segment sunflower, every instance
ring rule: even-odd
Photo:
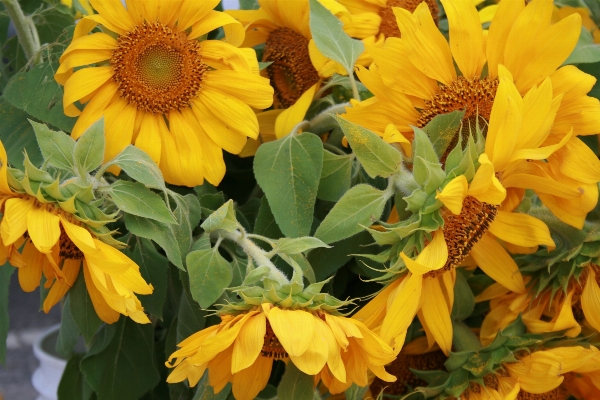
[[[258,64],[253,49],[237,49],[244,36],[243,27],[227,14],[212,10],[220,0],[174,0],[167,3],[128,0],[126,9],[119,0],[90,0],[98,14],[84,17],[76,26],[72,42],[62,55],[55,79],[64,86],[64,109],[66,116],[79,117],[71,134],[76,139],[95,121],[104,115],[106,142],[105,161],[111,159],[131,143],[143,150],[159,165],[167,182],[179,185],[194,186],[202,184],[205,178],[215,186],[221,181],[225,173],[222,149],[237,155],[242,150],[248,137],[256,139],[258,132],[258,123],[253,108],[264,109],[272,104],[273,90],[266,79],[258,76]],[[222,26],[226,36],[226,41],[197,39]],[[81,112],[74,102],[88,103]],[[103,32],[90,33],[98,25],[102,26]],[[74,68],[92,65],[74,72]]]
[[[550,102],[538,103],[532,94],[526,103],[543,110],[544,114],[552,117],[552,124],[547,127],[536,117],[522,120],[521,130],[531,130],[529,123],[538,129],[553,132],[540,143],[518,141],[515,147],[553,145],[566,140],[560,151],[556,149],[546,162],[537,161],[525,166],[525,159],[514,171],[515,175],[528,174],[529,178],[518,183],[513,180],[507,196],[515,208],[523,194],[523,185],[536,190],[546,205],[564,221],[581,228],[585,215],[598,198],[596,183],[600,174],[600,164],[595,156],[576,136],[600,133],[600,101],[587,95],[596,79],[573,66],[559,67],[574,49],[580,33],[581,17],[577,14],[570,15],[554,25],[550,24],[553,6],[551,0],[533,0],[527,5],[518,1],[501,2],[486,37],[483,32],[476,9],[471,2],[444,0],[443,4],[449,19],[450,43],[438,30],[426,4],[421,3],[412,14],[403,8],[393,8],[397,22],[403,34],[402,38],[388,38],[383,48],[370,49],[376,67],[369,70],[358,66],[359,78],[375,96],[348,108],[345,118],[370,129],[383,137],[387,129],[396,129],[408,139],[412,139],[412,126],[423,127],[436,116],[458,110],[465,110],[464,125],[488,125],[500,80],[500,64],[505,66],[520,94],[534,93],[546,97],[551,92]],[[549,180],[572,187],[569,193],[541,188],[540,184]],[[592,177],[571,173],[577,163],[579,170],[589,170]],[[530,113],[526,107],[517,112]],[[532,131],[530,138],[540,139]],[[512,142],[506,141],[507,147],[513,147]],[[575,190],[584,193],[576,196]]]
[[[260,9],[256,10],[228,10],[227,13],[245,25],[246,35],[243,46],[252,47],[264,44],[262,61],[271,63],[266,70],[275,93],[274,104],[275,108],[287,108],[291,106],[310,88],[324,78],[330,77],[334,72],[345,75],[348,73],[338,64],[324,56],[318,49],[312,37],[309,25],[310,8],[308,0],[299,0],[284,2],[276,0],[259,0]],[[319,0],[321,4],[344,23],[349,21],[349,12],[335,0]]]
[[[367,326],[374,327],[381,323],[381,337],[388,343],[393,343],[397,350],[401,348],[406,331],[416,313],[433,345],[434,340],[447,355],[452,345],[452,327],[450,316],[454,300],[455,269],[470,258],[489,276],[506,288],[519,294],[526,291],[523,279],[516,263],[496,238],[516,248],[528,248],[543,245],[553,249],[555,244],[545,223],[527,214],[513,212],[515,206],[505,187],[520,185],[539,188],[537,177],[534,173],[528,174],[528,161],[546,157],[569,140],[570,132],[557,144],[539,147],[548,137],[548,128],[553,116],[550,107],[553,102],[550,80],[546,79],[539,88],[533,88],[523,99],[518,93],[507,70],[500,65],[500,81],[490,119],[484,153],[479,156],[479,166],[470,183],[462,173],[449,181],[436,197],[444,206],[441,212],[444,223],[443,227],[434,232],[432,240],[414,260],[401,253],[401,257],[409,270],[408,274],[392,283],[372,300],[372,306],[359,313],[357,318],[368,318]],[[551,190],[563,190],[577,196],[577,190],[554,182]],[[536,124],[528,122],[535,115]],[[548,184],[545,178],[538,181]]]
[[[187,380],[194,387],[208,368],[210,383],[218,394],[228,382],[232,383],[233,394],[237,400],[252,399],[266,386],[274,360],[291,361],[304,373],[321,378],[332,394],[341,393],[354,383],[365,387],[368,383],[367,370],[384,380],[390,382],[396,379],[386,372],[383,366],[395,358],[392,350],[360,322],[321,311],[313,311],[280,308],[269,303],[265,303],[237,315],[221,314],[221,323],[198,332],[178,344],[179,349],[171,355],[166,365],[174,369],[166,380],[171,383]]]
[[[565,331],[565,336],[576,337],[582,331],[582,325],[586,322],[594,329],[600,333],[600,268],[593,263],[583,267],[583,271],[578,274],[578,278],[571,277],[566,285],[567,290],[554,293],[551,287],[535,297],[533,293],[508,293],[499,288],[493,288],[486,293],[478,296],[477,301],[490,300],[490,312],[486,315],[481,328],[481,341],[485,344],[491,343],[497,332],[507,326],[521,315],[523,321],[530,332],[541,333]],[[489,295],[495,291],[498,295]]]
[[[428,8],[433,19],[437,26],[439,12],[439,8],[436,0],[339,0],[340,3],[345,6],[352,15],[352,20],[344,25],[344,30],[352,37],[363,39],[373,37],[382,44],[382,39],[390,37],[401,37],[401,33],[396,22],[396,18],[393,11],[394,7],[402,8],[412,13],[421,3],[425,3]]]
[[[600,44],[600,29],[596,24],[591,17],[589,9],[584,7],[576,7],[564,6],[559,8],[555,6],[553,14],[553,21],[559,21],[571,15],[576,13],[580,15],[582,19],[583,27],[590,32],[596,44]]]
[[[153,290],[152,286],[146,283],[140,273],[138,265],[118,250],[99,240],[76,217],[51,203],[43,203],[38,199],[27,194],[14,192],[8,184],[6,151],[0,141],[0,204],[3,214],[0,224],[0,260],[4,262],[8,261],[18,269],[18,277],[21,288],[28,293],[39,287],[42,273],[46,279],[45,288],[49,290],[42,307],[46,313],[61,300],[76,280],[82,267],[87,289],[97,314],[106,323],[116,322],[119,318],[119,313],[128,316],[138,323],[150,323],[136,294],[150,294]]]
[[[570,346],[572,347],[560,347],[536,351],[529,354],[524,352],[517,356],[518,361],[513,363],[504,363],[499,373],[486,375],[483,380],[485,384],[472,383],[467,391],[462,394],[461,399],[468,400],[480,400],[549,399],[566,400],[572,392],[577,393],[574,389],[580,388],[589,382],[577,382],[578,376],[584,371],[591,378],[600,371],[600,364],[594,361],[599,360],[600,353],[595,347]],[[580,397],[585,399],[594,397]]]

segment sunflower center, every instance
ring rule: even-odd
[[[61,226],[61,234],[59,240],[59,255],[61,259],[76,259],[80,260],[84,258],[84,254],[72,241]]]
[[[269,322],[267,320],[266,325],[266,332],[264,338],[264,342],[263,346],[261,350],[261,355],[265,357],[269,357],[275,359],[284,359],[288,358],[288,354],[283,347],[277,337],[273,331]]]
[[[288,28],[279,28],[271,33],[267,39],[263,54],[263,62],[273,62],[267,69],[271,84],[274,89],[275,95],[274,104],[275,108],[287,108],[294,104],[306,90],[319,81],[319,76],[311,61],[308,50],[309,40],[302,35]]]
[[[401,395],[419,386],[427,386],[427,382],[417,377],[410,369],[424,371],[445,370],[444,364],[447,359],[441,350],[419,355],[409,355],[401,354],[390,364],[385,368],[388,372],[397,377],[396,382],[391,383],[382,381],[377,377],[370,386],[371,391],[376,397],[383,390],[386,395]]]
[[[396,18],[391,7],[399,7],[407,10],[413,13],[419,4],[425,1],[428,6],[436,25],[438,24],[438,19],[439,9],[436,0],[387,0],[387,6],[382,8],[379,14],[382,19],[379,31],[384,34],[385,37],[402,37],[396,21]]]
[[[467,196],[463,201],[462,209],[460,215],[455,215],[449,212],[444,218],[444,224],[443,233],[447,244],[448,252],[448,258],[445,264],[441,269],[432,271],[425,275],[429,277],[436,277],[458,266],[467,256],[473,247],[481,238],[495,218],[497,214],[498,210],[497,206],[482,202],[471,196]]]
[[[565,400],[569,398],[569,394],[564,392],[566,391],[562,387],[558,387],[548,392],[539,394],[534,394],[522,391],[522,389],[517,396],[517,400]]]
[[[114,51],[110,62],[115,72],[113,79],[118,85],[121,96],[140,110],[153,113],[166,113],[172,110],[179,110],[189,106],[190,102],[197,94],[201,87],[203,77],[208,68],[202,59],[200,51],[201,47],[199,40],[187,40],[187,34],[183,32],[176,32],[167,26],[159,22],[149,23],[145,22],[126,34],[118,37],[118,48]]]
[[[452,139],[440,161],[444,165],[448,154],[458,144],[459,132],[462,136],[461,146],[465,146],[472,130],[478,123],[485,136],[491,112],[499,81],[488,77],[481,78],[469,78],[459,77],[449,85],[441,85],[431,100],[425,100],[425,107],[420,111],[420,115],[416,125],[424,128],[435,116],[459,110],[465,110],[462,128]]]

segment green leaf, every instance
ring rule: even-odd
[[[475,305],[475,298],[470,288],[468,283],[460,269],[456,274],[456,280],[454,288],[454,302],[452,310],[452,318],[456,320],[461,321],[469,317],[473,312]]]
[[[428,136],[433,146],[435,152],[439,159],[445,153],[455,137],[459,128],[465,113],[465,111],[457,110],[450,113],[437,115],[422,129]]]
[[[10,279],[12,274],[16,269],[11,264],[6,263],[2,266],[0,266],[0,361],[4,366],[6,363],[6,342],[8,334],[9,322],[8,304]]]
[[[385,204],[389,198],[386,193],[371,186],[366,184],[359,184],[348,191],[333,208],[319,226],[314,235],[317,238],[328,244],[350,237],[362,231],[380,218],[382,214]]]
[[[50,129],[44,124],[40,124],[30,120],[31,125],[35,133],[38,144],[44,158],[51,165],[55,167],[70,171],[74,171],[73,156],[75,148],[75,141],[68,135],[61,131],[54,131]]]
[[[279,399],[292,400],[313,400],[313,377],[302,372],[290,361],[286,366],[285,372],[278,387],[277,392]]]
[[[72,355],[74,349],[80,334],[80,332],[71,313],[70,302],[72,297],[68,296],[62,309],[62,315],[60,329],[55,349],[58,354],[65,359],[69,359]]]
[[[180,254],[184,255],[188,253],[192,243],[192,231],[197,227],[201,217],[201,211],[199,202],[196,196],[190,194],[183,196],[171,194],[173,199],[174,199],[177,206],[174,211],[174,213],[177,223],[168,225],[168,226],[172,231],[179,246]]]
[[[202,308],[207,308],[215,302],[221,295],[231,282],[233,277],[232,267],[219,253],[218,248],[208,250],[200,250],[188,253],[186,259],[190,282],[190,287],[193,298],[200,304]]]
[[[361,163],[368,175],[372,178],[378,176],[386,178],[398,172],[402,161],[402,154],[376,134],[360,126],[350,122],[340,117],[335,116],[347,139],[354,153]]]
[[[142,277],[155,288],[151,295],[138,296],[146,312],[154,315],[162,320],[163,318],[163,306],[166,298],[167,290],[167,280],[168,260],[156,250],[153,244],[148,239],[142,239],[136,245],[131,255],[132,260],[139,266]]]
[[[365,246],[373,243],[373,240],[367,232],[363,232],[333,244],[331,248],[319,248],[312,251],[308,254],[307,258],[315,273],[316,281],[322,281],[336,273],[336,271],[351,259],[353,254],[360,253]]]
[[[364,395],[370,387],[368,385],[364,387],[360,387],[355,384],[351,384],[353,385],[345,391],[346,400],[362,400]]]
[[[208,312],[201,309],[197,302],[196,302],[185,288],[182,292],[178,310],[176,340],[178,343],[195,333],[203,329],[205,325]]]
[[[89,343],[96,333],[102,322],[95,311],[87,290],[84,278],[83,273],[81,272],[72,288],[69,291],[70,305],[69,309],[75,323],[79,330],[83,335],[86,342]]]
[[[423,189],[428,194],[433,193],[443,182],[446,176],[442,168],[431,142],[424,131],[413,126],[415,136],[413,142],[414,159],[413,162],[413,173],[415,180]]]
[[[316,199],[323,161],[323,153],[321,140],[317,135],[306,133],[290,135],[279,140],[263,144],[259,147],[254,160],[254,170],[258,183],[264,191],[276,221],[284,234],[289,237],[301,237],[309,234],[313,219],[313,210]]]
[[[129,214],[125,214],[124,219],[127,230],[138,237],[149,239],[157,243],[165,252],[170,262],[179,268],[184,269],[180,248],[173,229],[173,224],[166,224]]]
[[[160,376],[155,366],[154,355],[154,332],[152,324],[139,324],[128,318],[122,317],[115,325],[114,335],[106,347],[99,351],[95,350],[96,343],[92,344],[90,351],[81,362],[81,369],[87,381],[97,394],[99,400],[126,400],[137,399],[158,384]]]
[[[217,394],[214,393],[214,389],[210,384],[208,376],[208,369],[204,374],[200,380],[197,385],[195,396],[194,395],[193,400],[226,400],[231,392],[231,384],[229,383]]]
[[[3,96],[0,96],[0,127],[0,138],[6,150],[10,165],[22,165],[24,158],[24,150],[26,151],[32,163],[36,165],[42,165],[43,159],[32,127],[28,120],[28,115],[23,111],[13,106],[5,100]]]
[[[229,232],[235,232],[240,226],[237,220],[233,206],[233,200],[229,200],[223,205],[209,216],[201,225],[204,230],[209,233],[219,229]]]
[[[354,155],[336,155],[328,151],[324,151],[323,166],[317,194],[317,198],[328,201],[337,202],[350,187],[351,183],[351,177]]]
[[[84,385],[86,385],[84,377],[80,370],[80,363],[82,359],[82,355],[76,354],[69,358],[59,384],[57,393],[58,397],[58,400],[88,400],[84,395]]]
[[[302,253],[309,250],[322,247],[329,248],[329,246],[318,239],[313,237],[302,237],[300,238],[283,238],[278,240],[275,247],[273,251],[278,253],[291,254],[295,254]]]
[[[261,205],[257,216],[253,233],[259,235],[274,239],[280,238],[284,236],[276,222],[271,210],[270,206],[266,197],[261,198]]]
[[[162,199],[156,194],[142,184],[137,182],[121,181],[115,181],[107,191],[115,203],[117,207],[126,213],[168,224],[177,223],[173,217]]]
[[[54,79],[54,75],[58,67],[58,63],[46,61],[26,71],[16,73],[11,79],[5,88],[3,95],[5,99],[14,106],[23,110],[35,118],[52,125],[63,131],[70,133],[77,119],[65,116],[63,109],[63,88]]]
[[[594,40],[590,32],[584,27],[582,27],[580,36],[575,48],[563,65],[586,63],[593,63],[600,62],[600,45],[594,43]]]
[[[89,127],[78,139],[75,144],[73,155],[73,157],[81,176],[85,176],[84,174],[94,170],[102,164],[105,148],[104,125],[104,119],[102,118]]]
[[[150,188],[165,190],[164,178],[159,168],[153,160],[142,150],[132,145],[129,145],[118,155],[112,160],[105,165],[117,165],[133,179],[141,183]]]
[[[342,22],[338,19],[317,0],[310,0],[310,29],[316,45],[323,55],[341,64],[349,74],[353,74],[355,60],[364,52],[364,46],[362,42],[351,38],[344,32]]]

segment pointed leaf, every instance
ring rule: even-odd
[[[73,155],[75,163],[80,171],[80,175],[82,176],[86,173],[94,170],[99,167],[102,163],[105,148],[104,125],[104,119],[102,118],[90,126],[76,142]]]
[[[186,258],[190,282],[190,288],[192,296],[200,305],[203,308],[207,308],[217,300],[232,281],[233,275],[232,267],[219,253],[217,247],[210,250],[200,250],[189,253]]]

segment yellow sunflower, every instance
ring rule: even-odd
[[[69,116],[79,116],[71,135],[76,139],[94,122],[104,115],[106,142],[105,160],[110,160],[131,142],[143,150],[159,165],[167,182],[179,185],[193,186],[202,184],[205,178],[216,186],[226,173],[222,150],[237,154],[242,150],[248,137],[256,139],[258,132],[258,123],[253,108],[264,109],[272,104],[273,90],[266,79],[259,76],[255,50],[236,48],[244,39],[243,27],[229,15],[212,10],[220,0],[177,0],[166,2],[128,0],[126,9],[119,0],[90,0],[97,14],[84,17],[76,26],[72,42],[61,57],[55,79],[64,86],[64,112]],[[220,26],[225,30],[225,40],[197,40]],[[76,101],[87,104],[82,112],[74,105]],[[99,24],[104,32],[90,33]]]
[[[418,5],[425,2],[437,26],[439,12],[439,8],[436,0],[338,0],[341,4],[345,6],[352,15],[352,20],[344,25],[344,30],[352,37],[363,39],[374,37],[377,42],[383,44],[382,39],[390,37],[401,37],[401,33],[396,22],[396,18],[393,11],[394,7],[402,8],[410,12],[414,12]]]
[[[74,216],[50,203],[42,203],[36,198],[25,194],[13,192],[8,184],[7,171],[7,159],[4,147],[0,141],[0,204],[3,214],[0,224],[0,262],[8,261],[18,269],[18,279],[23,290],[27,292],[34,291],[39,285],[43,273],[46,279],[45,288],[50,289],[42,307],[46,313],[60,301],[78,277],[82,266],[87,289],[97,314],[106,323],[116,322],[119,318],[119,313],[128,316],[138,323],[150,323],[136,294],[150,294],[153,290],[152,286],[146,283],[140,273],[138,265],[118,250],[100,241]],[[17,252],[22,248],[22,253]]]
[[[329,77],[335,72],[344,75],[348,74],[342,66],[324,56],[318,49],[312,37],[309,25],[310,8],[308,0],[299,0],[282,2],[277,0],[259,0],[260,9],[256,10],[228,10],[227,13],[245,25],[246,35],[243,46],[252,47],[264,44],[263,56],[262,61],[272,63],[266,70],[275,93],[274,104],[275,108],[287,108],[293,105],[300,97],[304,93],[323,78]],[[335,0],[319,0],[321,4],[344,23],[349,21],[349,12]]]
[[[507,70],[500,65],[500,80],[490,119],[484,153],[479,158],[480,165],[470,183],[464,175],[460,175],[449,182],[436,196],[444,205],[443,213],[444,227],[433,233],[432,240],[414,261],[401,252],[401,257],[409,270],[408,274],[392,283],[372,300],[355,318],[364,319],[367,326],[373,328],[381,324],[381,338],[388,343],[393,343],[396,350],[401,348],[406,330],[417,314],[432,345],[435,340],[447,355],[452,345],[452,327],[450,316],[454,300],[455,268],[463,264],[468,257],[488,275],[505,288],[517,293],[525,293],[525,284],[516,263],[496,238],[516,248],[528,248],[540,245],[555,247],[547,226],[541,221],[529,215],[513,212],[520,199],[514,200],[508,197],[505,187],[532,188],[539,190],[563,191],[565,195],[580,196],[578,191],[545,177],[541,178],[527,169],[533,160],[542,159],[563,146],[571,136],[570,132],[558,143],[538,147],[547,141],[553,116],[552,108],[553,100],[551,84],[549,79],[527,93],[524,98],[518,93]]]
[[[559,21],[571,15],[576,13],[580,15],[582,19],[583,26],[592,34],[595,43],[600,44],[600,29],[592,19],[590,13],[590,9],[583,7],[576,7],[564,6],[559,8],[555,6],[553,14],[553,21]]]
[[[549,156],[547,162],[535,162],[514,171],[515,175],[526,173],[540,182],[556,181],[572,188],[569,193],[544,189],[538,186],[536,190],[546,205],[565,222],[581,228],[585,215],[598,198],[596,183],[600,174],[600,165],[594,154],[575,136],[600,133],[600,101],[587,95],[596,79],[573,66],[559,67],[577,44],[582,21],[578,14],[571,15],[551,26],[553,5],[551,0],[533,0],[526,7],[524,2],[514,1],[501,2],[491,24],[488,35],[484,35],[476,9],[471,2],[444,0],[443,4],[449,19],[450,37],[449,43],[437,28],[426,4],[421,3],[413,14],[401,8],[393,8],[397,22],[403,34],[402,38],[388,38],[383,48],[370,49],[376,68],[367,69],[358,67],[359,78],[375,96],[348,109],[345,118],[370,129],[382,136],[392,128],[412,140],[412,126],[423,127],[436,116],[456,110],[466,110],[464,122],[472,125],[477,119],[482,127],[489,123],[499,80],[499,65],[504,65],[512,77],[517,90],[520,94],[553,92],[550,104],[538,104],[533,97],[527,102],[536,107],[544,107],[546,115],[552,116],[553,121],[549,129],[552,134],[545,139],[545,145],[553,145],[565,139],[572,129],[572,135],[562,149]],[[515,207],[524,193],[517,182],[510,182],[508,197]],[[543,125],[537,117],[523,121],[522,129],[529,129],[528,124],[536,125],[540,130]],[[587,173],[572,175],[575,166]],[[516,145],[539,146],[543,143],[520,143]],[[541,90],[542,85],[549,85],[550,89]],[[577,197],[572,190],[583,192]],[[488,74],[481,75],[486,65]],[[507,146],[513,146],[512,142],[506,141]],[[543,84],[550,77],[551,83]]]
[[[504,289],[496,286],[489,288],[477,297],[477,301],[490,300],[490,311],[483,321],[480,334],[482,343],[486,345],[492,342],[498,331],[506,327],[520,316],[530,332],[535,333],[542,333],[564,331],[566,336],[575,337],[580,334],[584,321],[600,333],[600,268],[594,264],[589,264],[579,276],[579,279],[572,277],[567,284],[567,291],[554,293],[550,287],[536,297],[531,293],[509,293]]]
[[[174,369],[166,380],[171,383],[187,380],[191,386],[195,386],[208,367],[210,383],[218,394],[228,382],[232,383],[233,394],[237,400],[253,399],[266,386],[274,360],[292,361],[301,372],[321,378],[332,394],[341,393],[354,383],[365,387],[368,383],[367,372],[370,371],[385,381],[391,382],[396,379],[386,372],[383,366],[395,358],[392,350],[360,322],[320,311],[311,312],[300,309],[285,309],[264,302],[261,306],[237,315],[222,315],[220,324],[209,327],[189,337],[178,345],[179,349],[170,356],[167,366]]]

